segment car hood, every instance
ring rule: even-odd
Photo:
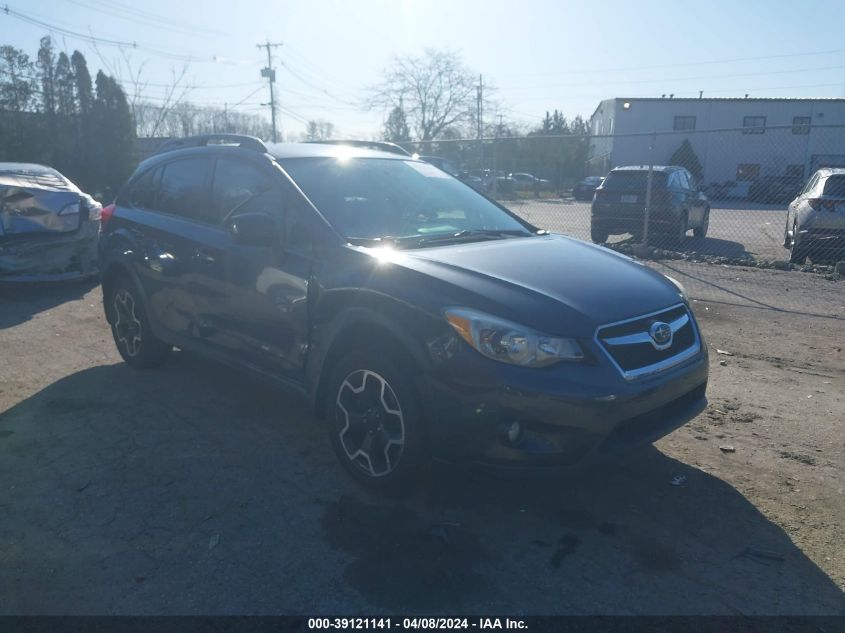
[[[661,274],[609,249],[559,235],[528,237],[443,246],[403,252],[397,263],[448,283],[472,294],[496,311],[499,316],[518,319],[523,323],[541,328],[550,333],[566,332],[591,335],[596,326],[660,310],[681,301],[678,290]],[[466,306],[484,309],[481,304]]]

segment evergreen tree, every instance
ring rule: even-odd
[[[56,110],[58,114],[64,117],[76,115],[75,82],[70,60],[63,51],[58,57],[55,69],[55,84]]]
[[[6,110],[14,112],[21,112],[29,110],[33,104],[33,100],[35,93],[35,87],[31,78],[34,73],[34,66],[28,55],[22,51],[11,46],[0,46],[0,110]]]
[[[35,86],[32,77],[34,73],[34,66],[29,57],[22,51],[11,46],[0,46],[0,160],[14,160],[35,159],[34,150],[27,141],[28,133],[24,126],[28,119],[26,115],[34,105],[35,97]]]
[[[79,165],[79,179],[78,183],[83,189],[97,188],[99,175],[92,164],[94,153],[94,132],[95,128],[92,114],[93,102],[92,82],[85,57],[76,49],[70,57],[74,90],[76,113],[75,130],[76,138],[75,148]]]
[[[96,95],[93,107],[93,116],[96,132],[94,139],[94,158],[93,162],[98,174],[100,187],[107,196],[113,195],[131,173],[134,166],[135,127],[130,108],[124,91],[114,78],[99,71],[96,77]]]
[[[385,141],[397,143],[407,142],[411,140],[409,128],[404,110],[401,104],[394,107],[390,113],[386,122],[383,135]]]
[[[56,110],[55,67],[55,56],[53,48],[52,40],[50,36],[43,36],[40,41],[40,46],[37,55],[37,60],[36,65],[39,71],[39,77],[41,84],[41,101],[42,111],[49,116],[54,115]]]
[[[703,175],[703,168],[689,140],[685,139],[677,150],[673,154],[670,160],[671,165],[677,165],[685,167],[699,182]]]
[[[87,115],[91,110],[93,102],[93,97],[92,82],[85,57],[77,50],[71,55],[71,62],[75,84],[76,98],[78,103],[79,111],[82,115]]]

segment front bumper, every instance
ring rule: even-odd
[[[430,373],[420,378],[419,387],[429,423],[429,439],[435,456],[450,461],[485,463],[503,466],[573,466],[608,459],[637,446],[652,443],[693,418],[705,408],[708,365],[706,348],[702,342],[700,353],[670,369],[633,380],[625,380],[618,371],[603,359],[594,364],[561,364],[541,369],[526,369],[486,359],[467,347]],[[507,441],[505,430],[513,421],[520,421],[522,432],[516,442]]]

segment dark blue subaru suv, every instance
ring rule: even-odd
[[[569,465],[605,458],[637,445],[653,442],[698,414],[706,404],[707,350],[680,284],[610,250],[536,228],[452,176],[391,146],[368,148],[358,144],[264,144],[254,137],[218,136],[181,139],[142,163],[103,216],[100,255],[105,312],[120,354],[130,366],[151,367],[162,363],[175,346],[267,377],[312,399],[318,416],[325,418],[337,458],[356,479],[380,488],[405,484],[432,457],[454,461],[515,465]]]

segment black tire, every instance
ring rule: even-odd
[[[671,236],[671,242],[679,248],[684,244],[689,224],[688,221],[688,212],[684,209],[680,214],[676,222],[675,227]]]
[[[796,264],[803,264],[806,262],[808,255],[807,249],[804,243],[804,240],[800,240],[799,237],[797,225],[797,220],[793,224],[793,230],[791,248],[789,262]]]
[[[428,454],[426,446],[423,416],[411,378],[411,368],[387,348],[352,351],[341,359],[332,371],[326,390],[325,409],[330,440],[338,461],[356,482],[377,491],[391,493],[405,492],[419,476]]]
[[[609,232],[606,227],[595,223],[591,223],[591,240],[595,243],[601,244],[607,242],[609,236]]]
[[[694,237],[699,238],[705,238],[709,229],[710,209],[706,208],[704,213],[704,217],[700,226],[693,229],[693,233]]]
[[[104,296],[104,301],[115,344],[121,356],[128,365],[139,368],[149,368],[161,365],[172,351],[172,346],[161,341],[153,335],[140,293],[134,283],[126,277],[121,277],[111,284]]]

